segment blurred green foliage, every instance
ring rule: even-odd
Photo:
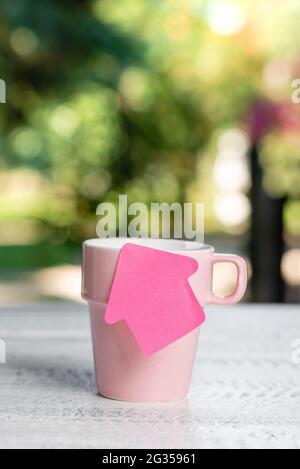
[[[226,128],[244,126],[253,103],[262,98],[290,102],[290,78],[275,87],[282,76],[280,69],[268,72],[266,65],[284,62],[293,70],[300,47],[299,36],[294,34],[300,19],[300,5],[288,0],[275,8],[270,0],[263,0],[255,6],[249,1],[231,2],[244,17],[233,16],[234,10],[226,10],[229,17],[216,16],[218,8],[227,2],[185,0],[45,0],[41,3],[34,0],[1,0],[0,13],[0,76],[7,82],[8,103],[1,106],[0,137],[0,219],[6,223],[6,240],[14,233],[14,221],[32,221],[17,235],[36,243],[49,239],[58,244],[67,240],[78,241],[95,235],[95,213],[97,204],[103,200],[116,201],[119,193],[127,193],[130,201],[166,201],[203,200],[207,206],[207,230],[227,230],[215,217],[212,200],[214,192],[212,174],[216,153],[216,137]],[[286,214],[286,225],[299,234],[298,225],[289,220],[298,209],[300,179],[299,172],[299,141],[277,129],[264,140],[261,156],[267,190],[274,195],[289,194],[293,202]],[[300,123],[294,105],[295,120]]]

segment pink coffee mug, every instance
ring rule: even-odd
[[[195,295],[202,306],[209,304],[235,304],[244,296],[247,284],[247,265],[244,259],[236,255],[216,254],[213,247],[190,241],[154,239],[113,238],[87,240],[83,245],[83,268],[82,297],[89,302],[96,377],[98,390],[101,395],[110,398],[119,400],[141,402],[170,401],[184,398],[189,390],[200,327],[151,356],[145,356],[140,349],[126,323],[121,321],[113,325],[107,324],[104,320],[104,315],[118,260],[120,249],[127,243],[133,243],[188,256],[196,260],[201,267],[189,280],[191,286]],[[212,291],[213,275],[213,265],[220,262],[227,262],[235,264],[237,271],[237,284],[233,294],[226,297],[215,296]]]

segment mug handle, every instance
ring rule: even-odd
[[[248,274],[247,263],[245,259],[241,257],[236,255],[224,254],[218,254],[214,253],[212,256],[211,263],[213,271],[214,264],[227,262],[235,265],[237,269],[237,282],[236,287],[234,291],[231,295],[223,297],[221,296],[217,296],[211,291],[208,297],[207,304],[218,304],[225,305],[238,303],[244,295],[247,287]]]

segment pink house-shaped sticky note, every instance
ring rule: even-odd
[[[202,324],[205,319],[205,315],[190,286],[188,278],[198,270],[198,264],[196,260],[186,256],[128,243],[121,250],[105,315],[105,321],[110,325],[122,320],[126,321],[131,331],[144,354],[150,355],[158,351],[187,334]]]

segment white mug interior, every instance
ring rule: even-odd
[[[200,251],[214,250],[211,246],[198,242],[194,241],[190,241],[173,239],[164,239],[142,238],[123,238],[102,238],[92,239],[85,241],[85,245],[91,247],[96,248],[115,249],[120,250],[126,243],[131,243],[151,248],[169,251],[173,252],[180,251],[195,251],[202,250]]]

